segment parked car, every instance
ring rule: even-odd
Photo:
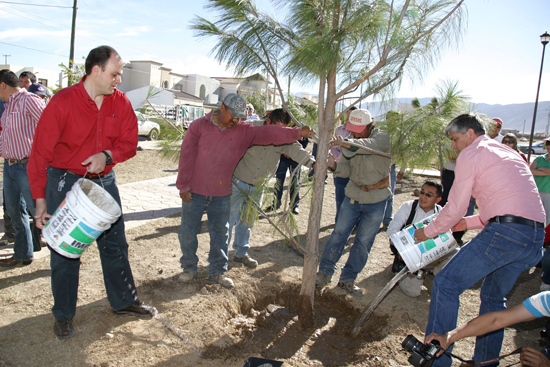
[[[531,150],[531,154],[546,154],[547,152],[544,141],[539,141],[537,142],[533,142]],[[528,143],[527,145],[524,145],[518,146],[518,149],[526,154],[528,154],[529,147]]]
[[[160,128],[159,124],[154,122],[147,119],[146,116],[139,112],[135,111],[136,116],[138,120],[138,135],[147,137],[148,140],[157,140],[160,132]]]

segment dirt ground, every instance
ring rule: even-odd
[[[406,366],[408,355],[401,347],[401,342],[410,333],[421,339],[427,322],[430,294],[425,289],[419,298],[408,298],[396,286],[383,301],[355,339],[349,336],[352,323],[394,275],[390,271],[392,261],[385,232],[378,235],[365,268],[358,278],[358,285],[367,291],[363,298],[350,297],[336,286],[339,269],[327,291],[316,295],[315,308],[316,328],[302,329],[297,318],[297,302],[302,274],[302,258],[298,251],[285,244],[264,218],[253,228],[251,256],[261,262],[257,269],[252,270],[230,261],[228,274],[237,286],[231,291],[214,284],[207,284],[209,239],[205,215],[199,239],[199,278],[188,286],[178,283],[180,250],[177,234],[180,219],[178,215],[157,220],[127,231],[132,269],[141,300],[157,308],[159,317],[148,320],[113,315],[106,297],[97,250],[92,247],[83,255],[77,311],[74,321],[77,333],[73,339],[58,341],[53,334],[52,297],[50,287],[49,256],[35,261],[30,266],[0,271],[0,366],[242,366],[252,356],[282,361],[287,366]],[[175,174],[176,163],[163,161],[154,152],[146,151],[116,168],[119,184]],[[539,331],[546,325],[543,319],[506,329],[503,352],[509,352],[520,346],[540,347]],[[538,269],[523,273],[509,296],[509,306],[519,304],[527,297],[538,292],[540,273]],[[334,187],[330,176],[326,187],[320,238],[322,248],[333,230],[334,209]],[[479,283],[461,296],[460,323],[477,316],[479,304]],[[425,178],[410,177],[397,184],[394,208],[414,198],[411,194]],[[304,196],[297,219],[301,234],[305,233],[309,208],[305,185],[300,189]],[[472,355],[474,338],[457,342],[453,352],[467,359]],[[347,249],[341,261],[342,266],[349,255]],[[469,231],[466,238],[471,238],[476,232]],[[510,363],[517,361],[517,357],[509,357]]]

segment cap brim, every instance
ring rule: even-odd
[[[355,125],[349,122],[347,124],[346,122],[345,130],[352,132],[359,133],[360,133],[369,125]]]
[[[246,111],[240,111],[233,108],[229,108],[231,115],[236,118],[242,119],[247,117],[247,115]]]

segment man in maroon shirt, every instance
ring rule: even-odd
[[[113,168],[115,164],[129,159],[136,154],[137,140],[137,120],[130,103],[124,94],[115,88],[121,83],[123,63],[117,52],[109,46],[100,46],[89,53],[85,63],[86,75],[79,84],[60,90],[45,109],[37,127],[28,167],[28,171],[32,194],[36,202],[36,222],[41,229],[76,181],[83,176],[102,186],[121,205]],[[150,317],[150,309],[139,301],[128,259],[128,244],[125,237],[123,215],[97,239],[108,299],[115,314]],[[54,332],[58,339],[72,338],[75,332],[72,322],[76,309],[80,260],[63,257],[55,251],[51,251],[51,274],[54,303],[52,310],[55,317]]]
[[[219,284],[227,288],[233,288],[234,282],[224,274],[228,267],[228,245],[230,206],[230,199],[232,192],[232,177],[236,166],[248,148],[253,145],[279,145],[291,143],[303,137],[311,137],[315,134],[309,127],[291,128],[272,125],[256,126],[243,122],[246,117],[246,101],[242,96],[232,93],[226,96],[220,108],[192,122],[182,142],[176,185],[182,199],[182,219],[179,231],[179,237],[182,254],[180,261],[183,271],[178,280],[184,283],[189,283],[196,277],[198,262],[197,252],[198,244],[197,235],[200,229],[202,215],[206,209],[210,236],[209,269],[209,281]]]

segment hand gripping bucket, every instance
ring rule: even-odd
[[[390,236],[391,241],[398,251],[411,273],[418,271],[434,261],[443,257],[455,249],[457,245],[452,234],[451,230],[440,234],[435,238],[431,239],[415,244],[414,237],[415,230],[426,226],[435,218],[437,214],[433,214],[420,222],[413,224]]]
[[[121,216],[121,208],[108,192],[98,185],[89,180],[80,178],[73,186],[47,223],[44,228],[43,235],[50,248],[63,256],[74,259],[79,258],[88,247],[94,241]]]

